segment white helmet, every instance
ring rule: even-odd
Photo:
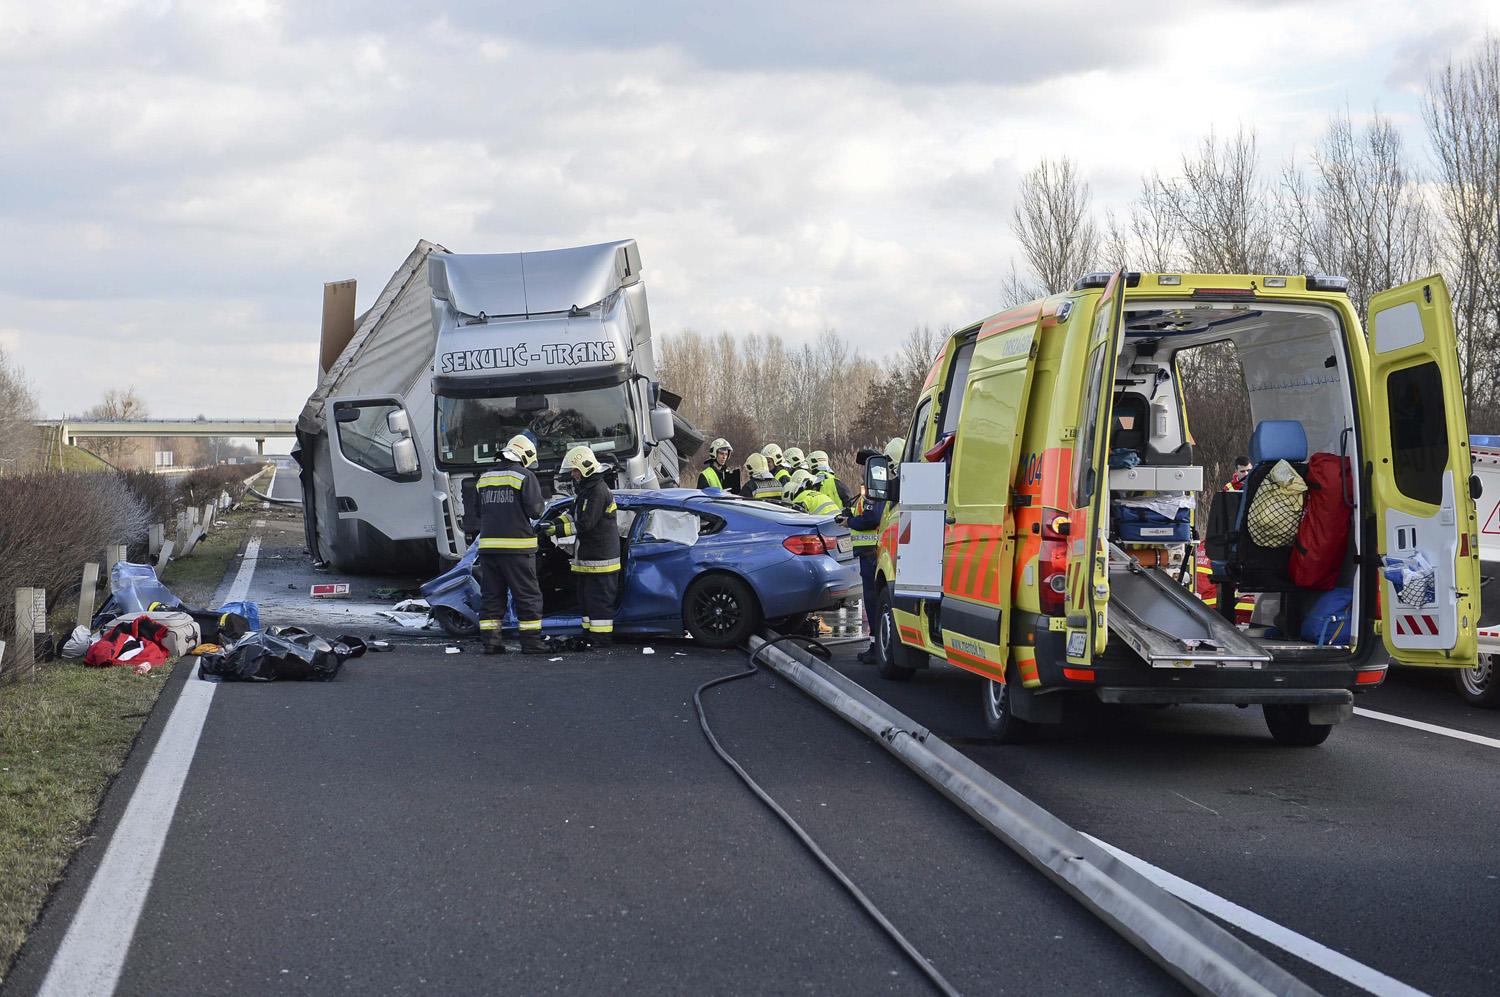
[[[720,450],[727,450],[734,451],[732,446],[725,438],[717,438],[710,444],[710,454],[715,457]]]
[[[744,466],[753,476],[769,476],[769,465],[767,459],[762,453],[754,452],[747,456]]]
[[[900,462],[902,454],[906,446],[906,440],[901,437],[894,437],[887,445],[884,451],[885,456],[894,464]]]
[[[788,467],[797,468],[806,468],[806,459],[803,450],[797,447],[790,447],[784,453],[783,458],[784,462]]]
[[[782,462],[783,456],[783,451],[779,446],[773,443],[768,443],[761,450],[762,455],[766,457],[769,462],[773,464],[778,464]]]
[[[517,434],[508,441],[504,448],[505,454],[517,460],[525,467],[532,467],[537,461],[537,452],[534,444],[529,437],[523,434]]]
[[[583,477],[589,477],[597,473],[601,467],[592,449],[587,445],[580,444],[573,447],[566,454],[562,463],[562,468],[566,470],[578,470]]]
[[[822,471],[830,470],[830,463],[829,458],[826,452],[822,450],[815,450],[808,455],[808,461],[812,468]]]

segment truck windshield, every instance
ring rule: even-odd
[[[536,440],[539,461],[558,462],[572,445],[587,444],[601,457],[616,456],[617,461],[635,453],[637,441],[627,385],[621,385],[578,391],[481,398],[436,398],[438,464],[445,466],[493,463],[508,440],[518,433],[529,432]]]

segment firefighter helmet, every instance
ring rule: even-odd
[[[807,459],[812,468],[816,470],[825,471],[830,470],[830,463],[829,458],[826,452],[822,450],[816,450],[808,454]]]
[[[537,452],[534,442],[524,434],[518,434],[509,440],[504,449],[506,453],[514,457],[525,467],[532,467],[537,461]]]
[[[768,443],[762,448],[761,453],[771,464],[781,464],[783,457],[783,453],[781,448],[777,445],[773,443]]]
[[[799,469],[788,478],[783,488],[783,499],[789,502],[809,486],[814,479],[807,471]]]
[[[885,456],[893,463],[899,463],[903,452],[906,446],[906,440],[901,437],[895,437],[886,446],[884,452]]]
[[[765,456],[760,453],[752,453],[745,459],[745,468],[750,472],[752,476],[769,476],[769,465]]]
[[[797,447],[791,447],[786,449],[783,456],[784,462],[788,467],[795,468],[806,468],[806,458],[802,449]]]
[[[716,457],[720,450],[727,450],[734,451],[732,446],[725,438],[717,438],[710,444],[710,454]]]
[[[593,451],[589,446],[581,444],[573,447],[567,452],[562,463],[562,468],[566,470],[578,470],[583,477],[589,477],[599,472],[601,466],[597,460]]]

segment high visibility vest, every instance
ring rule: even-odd
[[[842,497],[839,493],[837,487],[838,482],[835,476],[830,472],[824,472],[820,479],[819,490],[833,501],[842,505]]]
[[[700,473],[700,488],[705,488],[709,487],[718,488],[722,488],[723,484],[717,469],[713,464],[708,464]]]
[[[793,499],[793,504],[803,508],[810,513],[816,515],[837,515],[840,510],[838,503],[830,500],[820,492],[815,489],[805,489]]]
[[[880,530],[878,526],[865,530],[858,530],[851,527],[853,547],[857,550],[862,548],[869,549],[878,545]],[[856,500],[851,510],[855,516],[863,515],[865,511],[864,505],[866,500],[862,493]]]

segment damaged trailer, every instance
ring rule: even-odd
[[[429,572],[460,557],[468,545],[463,507],[464,486],[494,462],[510,436],[526,432],[538,442],[538,478],[547,492],[566,491],[571,482],[556,475],[569,446],[587,442],[600,454],[617,489],[675,486],[680,462],[702,446],[702,435],[673,412],[677,399],[659,387],[639,255],[634,240],[543,252],[460,256],[422,239],[392,276],[370,308],[355,319],[352,281],[326,285],[320,382],[299,416],[295,457],[299,461],[308,551],[340,572]]]

